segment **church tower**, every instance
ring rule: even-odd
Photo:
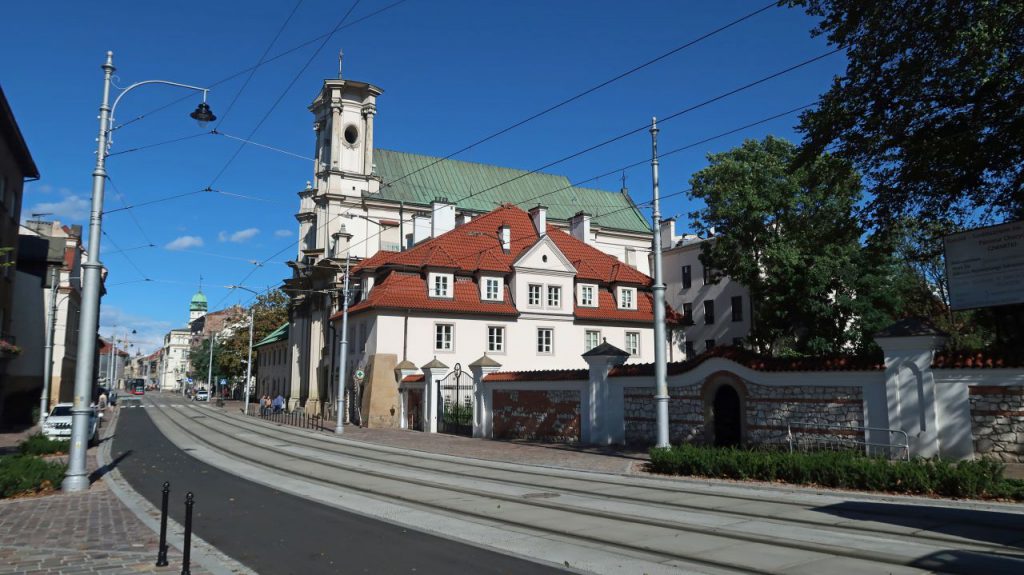
[[[308,109],[314,116],[313,126],[316,136],[313,182],[300,193],[300,211],[296,215],[299,225],[299,262],[311,256],[315,260],[331,256],[332,236],[342,230],[343,222],[339,215],[342,211],[360,203],[362,197],[375,194],[379,189],[379,181],[374,175],[373,152],[374,116],[376,112],[376,97],[382,93],[381,89],[369,83],[343,79],[341,73],[342,54],[339,54],[339,78],[325,80],[321,90]]]
[[[189,326],[193,321],[207,314],[208,304],[207,297],[202,292],[200,287],[198,292],[194,294],[190,302],[189,313]]]

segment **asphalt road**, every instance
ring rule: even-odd
[[[171,482],[170,516],[184,525],[184,499],[187,491],[193,491],[195,499],[193,526],[196,535],[259,573],[278,574],[395,573],[438,574],[466,573],[481,574],[551,574],[564,572],[557,569],[320,505],[237,477],[200,462],[170,443],[154,425],[145,409],[122,409],[112,445],[111,457],[117,468],[134,489],[159,508],[163,481]]]

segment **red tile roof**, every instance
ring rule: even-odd
[[[430,298],[423,277],[418,273],[407,273],[410,269],[441,268],[467,276],[481,272],[513,273],[512,264],[540,239],[528,213],[511,204],[506,204],[450,231],[403,252],[379,252],[356,266],[353,272],[369,272],[389,267],[394,269],[371,289],[367,299],[349,308],[351,313],[371,309],[410,309],[493,315],[518,315],[507,289],[502,303],[481,301],[476,284],[466,282],[460,277],[455,285],[455,297],[451,299]],[[576,279],[606,285],[617,283],[646,287],[653,281],[644,274],[553,226],[548,226],[547,235],[577,269]],[[653,318],[651,293],[642,291],[638,293],[638,310],[618,310],[610,290],[599,289],[599,308],[576,308],[576,318],[586,321],[650,322]],[[507,225],[510,229],[511,250],[502,250],[499,228]],[[667,305],[666,317],[670,323],[676,323],[680,317]]]
[[[957,352],[943,351],[936,354],[931,367],[940,369],[961,368],[1017,368],[1024,367],[1024,354],[1003,354],[982,351],[972,352]]]
[[[457,278],[454,285],[454,298],[438,298],[429,296],[426,282],[420,274],[395,271],[391,273],[379,284],[375,285],[366,299],[350,307],[349,312],[351,314],[371,309],[391,309],[404,310],[409,309],[458,313],[490,315],[517,316],[518,312],[512,302],[511,295],[506,287],[503,301],[499,302],[481,301],[478,286],[469,278]],[[332,321],[341,318],[340,311],[331,317]]]
[[[691,360],[667,363],[667,375],[674,375],[688,372],[705,362],[716,357],[730,360],[753,370],[767,372],[832,371],[882,371],[886,368],[877,360],[852,356],[811,357],[805,358],[768,358],[741,348],[720,346],[706,352]],[[575,370],[548,370],[509,372],[496,372],[484,377],[487,382],[502,381],[548,381],[588,379],[589,375],[587,369]],[[654,376],[654,363],[619,365],[610,370],[608,377]]]

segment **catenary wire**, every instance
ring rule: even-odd
[[[393,183],[413,175],[478,146],[565,106],[605,87],[644,69],[660,61],[729,29],[771,8],[776,6],[776,2],[772,2],[758,9],[659,55],[613,77],[603,81],[500,130],[484,137],[466,146],[398,178]]]
[[[179,97],[162,105],[114,127],[113,130],[119,129],[195,96],[195,93]],[[268,64],[318,41],[335,33],[334,31],[310,39],[265,60],[260,66]],[[343,26],[339,30],[351,27],[407,2],[409,0],[398,0],[351,22]],[[238,71],[211,84],[207,87],[212,88],[234,79],[252,70],[255,67],[249,67]]]
[[[263,64],[270,50],[277,41],[304,0],[298,0],[291,10],[287,17],[282,23],[274,36],[258,59],[256,64],[252,67],[248,75],[242,85],[236,92],[226,109],[221,115],[213,130],[214,133],[223,123],[232,110],[242,93],[249,84],[257,71]]]
[[[361,0],[355,0],[329,34],[325,35],[320,44],[303,65],[249,133],[246,139],[251,139],[258,131],[305,71],[319,54],[330,39],[341,27],[355,8],[360,4]],[[213,178],[210,183],[210,187],[218,181],[246,146],[246,142],[243,141]]]

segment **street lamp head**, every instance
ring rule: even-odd
[[[216,116],[212,112],[209,106],[206,102],[201,102],[197,107],[195,111],[189,115],[198,122],[201,127],[206,127],[208,123],[216,120]]]

